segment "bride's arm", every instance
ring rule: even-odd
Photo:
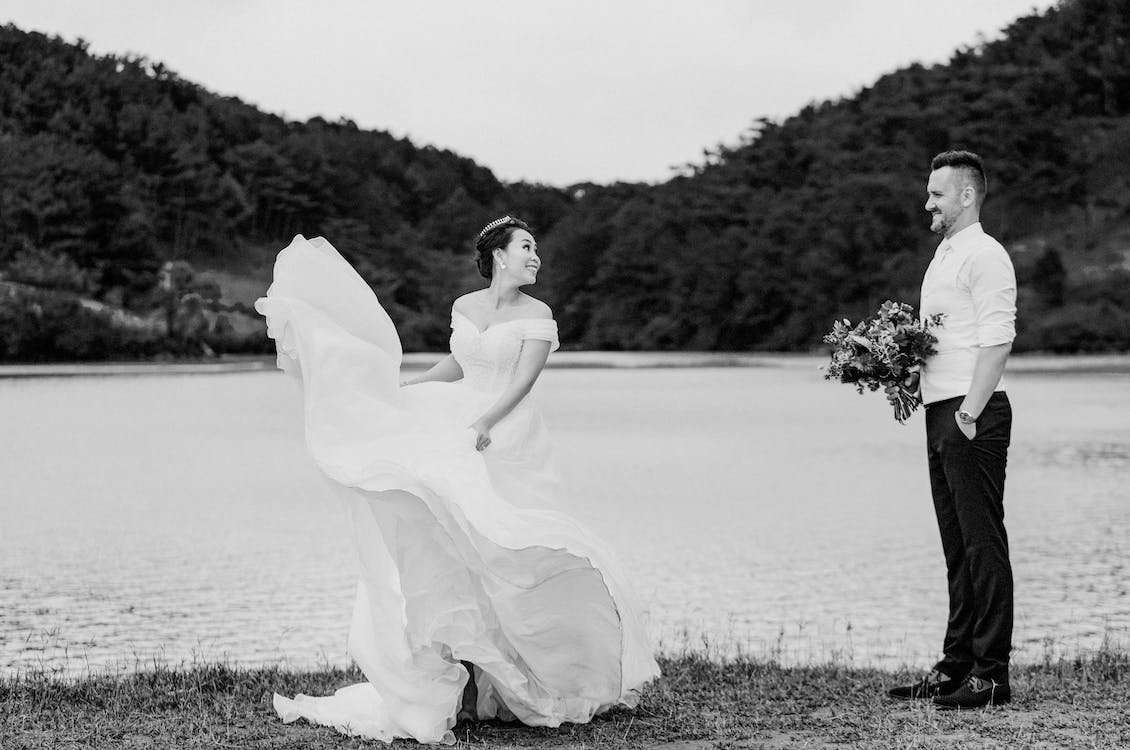
[[[422,374],[415,377],[402,380],[401,386],[414,385],[431,381],[450,382],[460,380],[463,376],[463,371],[453,355],[449,355]]]
[[[551,345],[549,341],[534,339],[525,339],[513,380],[493,405],[470,426],[477,434],[476,449],[481,451],[490,444],[490,430],[516,407],[530,391],[545,365],[549,355]]]

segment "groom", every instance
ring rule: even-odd
[[[931,230],[943,237],[922,282],[920,315],[944,314],[935,355],[907,383],[912,390],[920,384],[925,413],[930,484],[947,567],[949,612],[942,659],[920,681],[888,690],[890,696],[902,699],[931,699],[940,709],[972,708],[1007,703],[1011,698],[1008,669],[1013,621],[1013,584],[1004,519],[1003,494],[1012,416],[1002,377],[1015,334],[1016,284],[1012,263],[1002,245],[983,231],[978,216],[988,190],[981,158],[969,151],[947,151],[936,156],[931,163],[925,208],[932,216]]]

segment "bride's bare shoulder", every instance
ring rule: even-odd
[[[535,318],[553,319],[553,313],[551,308],[545,303],[533,297],[523,293],[525,298],[523,307],[524,317]]]
[[[452,310],[465,314],[477,307],[483,292],[482,290],[477,290],[462,295],[455,299],[452,304]]]

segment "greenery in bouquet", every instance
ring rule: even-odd
[[[853,326],[848,319],[837,320],[822,341],[832,345],[831,362],[824,367],[826,379],[854,385],[861,395],[865,388],[873,391],[893,385],[897,388],[894,412],[895,419],[903,424],[921,403],[916,393],[906,388],[905,381],[910,374],[917,372],[928,357],[935,353],[936,336],[929,330],[941,324],[941,313],[920,320],[910,305],[887,300],[882,304],[875,315]]]

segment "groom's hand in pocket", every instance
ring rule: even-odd
[[[968,424],[961,421],[956,412],[954,418],[959,429],[969,440],[973,440],[977,432],[977,427],[976,423],[972,423]]]

